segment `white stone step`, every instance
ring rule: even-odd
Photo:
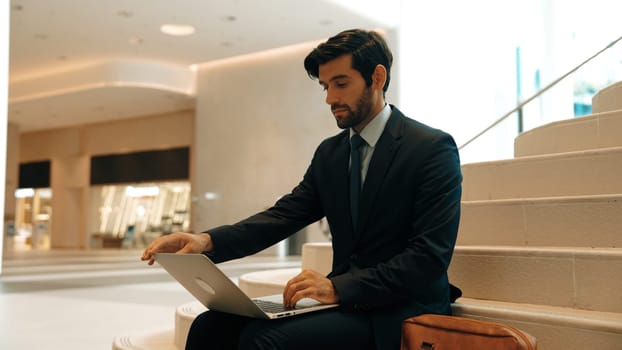
[[[454,315],[512,325],[536,337],[539,350],[560,350],[581,349],[620,350],[622,346],[622,314],[616,313],[588,311],[557,307],[526,304],[498,302],[465,298],[460,298],[452,307]]]
[[[480,299],[554,306],[596,311],[622,313],[622,248],[558,248],[550,247],[544,248],[473,246],[457,246],[449,270],[449,274],[451,282],[461,288],[465,297]]]
[[[592,111],[595,113],[618,110],[622,110],[622,81],[620,82],[614,83],[600,90],[596,93],[592,99]]]
[[[455,315],[513,325],[535,336],[538,341],[538,349],[546,350],[589,349],[591,345],[598,344],[598,350],[619,350],[618,344],[622,344],[622,314],[616,313],[579,310],[567,308],[527,304],[490,301],[462,297],[451,306]],[[198,302],[194,301],[178,307],[178,314],[183,321],[182,330],[178,322],[175,332],[175,344],[177,349],[184,349],[187,330],[193,319],[206,309]],[[134,342],[146,342],[145,335],[141,337],[133,337]],[[132,350],[141,348],[117,348],[113,350]],[[163,346],[152,350],[167,349]],[[169,343],[173,336],[169,335]]]
[[[516,137],[514,144],[514,153],[516,157],[561,153],[584,150],[615,147],[622,147],[622,109],[615,111],[593,114],[589,116],[554,122],[525,132]]]
[[[622,247],[622,194],[607,195],[494,200],[472,201],[463,201],[458,239],[458,245],[556,246],[579,247]]]
[[[166,329],[162,330],[148,331],[141,334],[129,336],[119,336],[114,338],[112,345],[112,350],[180,350],[184,347],[177,347],[173,342],[173,330]]]
[[[206,307],[197,301],[191,301],[176,308],[175,315],[175,328],[173,342],[178,349],[184,349],[185,347],[187,336],[191,325],[194,319],[200,314],[206,311]]]
[[[622,146],[604,149],[573,152],[551,155],[525,157],[507,160],[466,164],[461,167],[464,177],[462,201],[502,199],[568,196],[599,195],[622,193]]]
[[[302,245],[301,269],[310,269],[326,275],[332,270],[332,242],[309,242]]]
[[[286,269],[279,269],[260,271],[248,273],[240,276],[238,281],[240,289],[251,298],[282,293],[284,287],[289,280],[301,272],[301,268],[288,268]]]

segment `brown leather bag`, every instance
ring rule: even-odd
[[[401,350],[537,350],[536,339],[527,333],[511,326],[497,323],[481,321],[462,317],[426,314],[406,319],[402,324],[402,335]]]

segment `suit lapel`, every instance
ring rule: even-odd
[[[357,226],[359,233],[365,225],[368,218],[374,202],[380,188],[385,179],[385,175],[390,166],[395,155],[400,145],[399,139],[401,134],[401,112],[394,108],[385,128],[379,139],[370,162],[360,199],[359,212],[359,218]],[[360,237],[357,231],[356,238]]]

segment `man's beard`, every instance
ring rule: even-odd
[[[366,87],[358,100],[356,104],[356,108],[354,111],[347,105],[331,105],[331,110],[338,109],[347,109],[348,113],[345,117],[335,117],[338,127],[342,129],[351,128],[355,127],[367,118],[368,118],[370,113],[371,113],[372,107],[371,99],[372,91],[370,87]]]

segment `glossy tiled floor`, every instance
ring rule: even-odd
[[[86,251],[63,251],[25,252],[5,254],[0,282],[0,350],[38,349],[89,350],[110,349],[114,336],[136,334],[159,329],[173,329],[175,308],[195,299],[160,267],[149,267],[139,260],[140,250],[90,250]],[[226,273],[234,279],[246,272],[264,269],[300,266],[300,257],[281,258],[266,256],[255,256],[221,264]]]

